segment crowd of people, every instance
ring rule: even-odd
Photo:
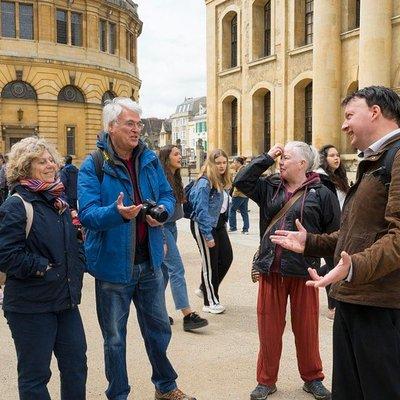
[[[190,229],[199,250],[201,261],[200,274],[196,294],[203,299],[202,313],[221,314],[228,309],[218,290],[233,261],[233,253],[229,235],[237,232],[237,212],[243,219],[242,234],[249,233],[248,200],[254,201],[259,207],[260,244],[251,266],[258,283],[257,310],[259,349],[256,372],[257,385],[250,393],[250,400],[264,400],[276,390],[288,298],[290,304],[298,367],[304,390],[319,400],[363,400],[400,398],[400,231],[400,97],[387,87],[370,86],[349,95],[343,102],[345,118],[342,128],[360,157],[356,183],[350,187],[336,146],[327,144],[318,151],[307,143],[296,141],[275,145],[247,163],[245,157],[236,157],[231,165],[224,149],[211,149],[196,181],[184,187],[181,175],[181,154],[177,145],[164,146],[157,155],[140,140],[142,109],[130,98],[116,98],[107,102],[103,110],[103,130],[98,138],[97,149],[86,158],[78,171],[69,155],[64,159],[65,165],[59,172],[61,161],[55,148],[44,139],[31,137],[14,144],[8,156],[7,168],[0,167],[0,268],[5,286],[3,308],[16,348],[19,397],[23,400],[50,400],[47,385],[51,375],[50,364],[52,353],[57,358],[61,384],[60,395],[61,400],[84,400],[86,396],[87,365],[85,333],[79,310],[83,273],[87,272],[95,278],[96,311],[103,338],[105,373],[108,383],[105,393],[109,400],[127,400],[131,389],[128,380],[126,346],[127,325],[132,302],[136,309],[137,319],[151,366],[156,400],[196,400],[178,388],[176,381],[178,376],[167,354],[173,320],[166,311],[165,291],[169,282],[175,307],[183,313],[183,331],[205,329],[210,322],[190,306],[183,261],[177,243],[177,221],[185,216],[190,219]],[[325,386],[318,338],[320,287],[328,287],[328,318],[333,319],[333,371],[332,394]]]

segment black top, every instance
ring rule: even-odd
[[[270,231],[272,235],[277,229],[296,230],[295,220],[299,219],[309,233],[330,233],[339,229],[340,221],[340,207],[337,197],[320,182],[313,182],[306,186],[305,194],[289,209],[284,218],[273,226]],[[236,187],[259,205],[260,209],[260,236],[262,237],[270,222],[286,202],[285,189],[278,174],[266,177],[262,175],[275,161],[267,154],[263,154],[256,158],[247,166],[239,171],[234,181]],[[286,276],[303,277],[308,276],[307,267],[317,268],[320,263],[320,258],[305,257],[301,254],[282,249],[280,264],[280,272]],[[258,267],[261,272],[269,273],[276,254],[276,246],[267,237],[260,249],[260,253]]]

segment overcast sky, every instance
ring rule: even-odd
[[[138,39],[138,54],[139,76],[142,81],[140,92],[140,100],[143,110],[143,116],[165,118],[174,113],[176,106],[183,101],[185,97],[197,97],[206,95],[205,13],[205,0],[134,0],[138,5],[139,18],[143,21],[143,30]]]

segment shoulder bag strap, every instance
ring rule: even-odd
[[[31,203],[24,200],[22,196],[16,192],[11,196],[19,197],[23,203],[26,213],[26,215],[27,221],[25,230],[26,234],[26,238],[27,238],[30,232],[32,226],[33,220],[33,207]]]
[[[295,193],[288,202],[285,203],[285,204],[273,218],[267,228],[262,238],[261,242],[264,242],[263,241],[268,233],[271,229],[279,220],[285,216],[285,215],[289,210],[295,203],[304,193],[306,189],[302,189]]]

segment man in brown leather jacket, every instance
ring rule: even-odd
[[[270,238],[273,242],[293,251],[321,257],[334,255],[336,266],[324,277],[320,277],[314,269],[308,269],[312,279],[306,283],[320,288],[333,283],[330,295],[338,301],[333,331],[333,373],[332,400],[357,400],[400,399],[400,163],[400,130],[400,97],[391,89],[371,85],[344,98],[345,119],[341,128],[349,138],[353,147],[361,151],[362,159],[359,163],[356,182],[347,195],[344,205],[340,230],[331,234],[317,235],[307,233],[300,223],[296,222],[298,232],[278,231]],[[386,171],[390,149],[394,149],[391,171]]]

